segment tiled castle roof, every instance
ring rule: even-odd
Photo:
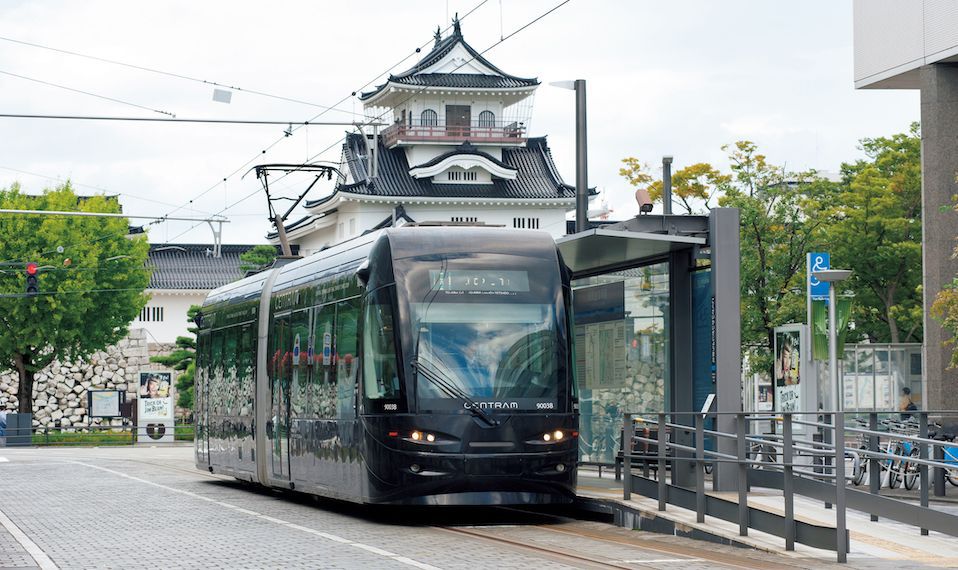
[[[383,90],[389,83],[426,87],[471,88],[484,89],[498,89],[522,87],[533,87],[539,84],[537,78],[523,78],[508,74],[496,67],[465,41],[462,35],[459,19],[453,21],[453,33],[442,39],[438,37],[433,49],[413,67],[401,73],[389,76],[387,82],[368,92],[361,93],[359,98],[364,101],[373,97]],[[461,73],[421,73],[441,60],[460,44],[469,54],[474,61],[493,71],[495,75]]]
[[[241,269],[240,254],[254,247],[253,245],[221,245],[221,257],[212,257],[213,244],[151,244],[147,264],[153,271],[148,288],[158,289],[211,290],[244,277],[244,273]]]
[[[552,159],[545,137],[530,138],[524,147],[502,148],[502,160],[496,162],[508,168],[518,170],[514,180],[494,179],[492,184],[454,184],[433,182],[430,178],[416,179],[409,175],[410,168],[404,150],[400,148],[387,149],[381,143],[379,148],[380,158],[378,178],[370,178],[362,134],[350,133],[344,145],[344,157],[354,183],[338,186],[332,194],[319,200],[307,201],[305,206],[310,209],[331,200],[339,191],[369,196],[408,197],[461,197],[515,199],[557,199],[574,198],[575,192],[574,187],[565,183],[559,174]],[[448,154],[479,152],[470,145],[466,144]]]

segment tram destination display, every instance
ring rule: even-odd
[[[453,292],[529,292],[529,280],[527,271],[489,270],[429,270],[430,280],[438,290]]]

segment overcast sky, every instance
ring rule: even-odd
[[[485,54],[495,64],[512,75],[539,77],[530,134],[546,135],[565,181],[574,183],[574,95],[548,85],[550,81],[580,78],[588,80],[589,182],[603,191],[619,220],[636,214],[631,190],[618,174],[620,158],[633,155],[657,167],[663,154],[675,155],[675,169],[702,160],[725,166],[721,145],[743,139],[755,141],[771,161],[796,169],[838,170],[840,163],[861,157],[858,139],[902,132],[920,116],[917,91],[854,91],[851,1],[684,0],[572,1]],[[364,2],[244,2],[14,1],[0,2],[0,36],[325,105],[346,101],[316,120],[351,121],[362,107],[351,94],[415,64],[414,49],[429,42],[437,25],[446,26],[453,13],[465,14],[482,0],[368,0]],[[239,177],[255,162],[300,162],[326,148],[325,160],[338,160],[344,127],[314,126],[283,138],[283,127],[92,122],[0,118],[0,187],[19,181],[27,191],[38,192],[56,181],[22,172],[73,179],[80,191],[120,194],[125,213],[151,215],[198,215],[226,210],[225,243],[261,243],[268,229],[265,199],[254,176]],[[231,104],[213,102],[211,85],[117,66],[0,40],[0,113],[132,116],[163,118],[163,114],[14,77],[10,73],[58,84],[186,118],[309,120],[323,110],[317,107],[234,91]],[[562,0],[488,0],[461,22],[466,40],[481,52]],[[150,229],[151,242],[210,242],[210,229],[185,222],[166,222]],[[318,199],[333,189],[329,183],[315,187],[309,198]]]

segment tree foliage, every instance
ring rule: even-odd
[[[722,173],[707,163],[696,163],[675,171],[672,177],[672,203],[690,214],[709,210],[718,191],[730,182],[730,177]],[[633,187],[646,189],[652,202],[661,202],[663,198],[663,184],[661,180],[656,180],[649,172],[648,165],[633,157],[622,159],[624,166],[618,171]]]
[[[255,246],[249,250],[240,254],[240,267],[242,271],[258,271],[266,267],[272,263],[277,256],[277,252],[275,246],[262,244]]]
[[[187,329],[195,337],[178,336],[175,340],[175,349],[168,355],[152,356],[150,360],[180,372],[175,381],[177,392],[177,406],[192,409],[194,397],[194,384],[196,343],[195,336],[198,329],[192,326]],[[198,305],[191,305],[187,314],[187,322],[193,324],[195,317],[202,308]]]
[[[854,278],[847,285],[856,294],[852,318],[855,324],[854,335],[872,342],[922,342],[921,176],[919,127],[915,122],[909,132],[861,141],[867,158],[842,167],[843,180],[840,191],[829,214],[832,219],[825,232],[825,242],[835,265],[854,270]]]
[[[676,171],[673,177],[673,201],[688,213],[706,212],[715,200],[721,206],[740,208],[741,224],[742,338],[753,370],[771,370],[774,327],[784,324],[805,321],[805,258],[809,251],[829,251],[834,266],[854,270],[853,278],[841,287],[854,293],[852,337],[877,342],[921,341],[921,278],[920,135],[917,123],[909,132],[861,141],[866,158],[843,166],[841,182],[828,181],[813,171],[791,172],[769,161],[752,141],[740,141],[722,148],[728,154],[729,170],[726,174],[706,163],[696,163]],[[645,164],[635,157],[624,158],[620,174],[634,186],[647,189],[654,202],[662,200],[661,181],[653,178]],[[958,327],[958,276],[954,288],[941,293],[939,308],[946,326]]]
[[[958,275],[956,275],[950,285],[943,288],[937,295],[932,307],[932,314],[952,336],[945,344],[954,346],[950,361],[950,368],[958,368],[958,331]],[[955,196],[953,210],[958,215],[958,196]],[[958,258],[958,245],[956,245],[952,258]]]
[[[789,173],[782,167],[770,164],[754,143],[745,140],[722,148],[729,154],[731,173],[718,201],[720,206],[740,208],[741,244],[742,341],[748,348],[749,366],[754,370],[772,370],[775,326],[805,320],[804,280],[806,252],[818,247],[822,227],[826,220],[822,211],[823,200],[834,192],[834,185],[816,176],[814,172]]]
[[[77,360],[118,341],[127,334],[129,325],[149,299],[143,292],[149,281],[149,271],[144,267],[149,247],[146,239],[128,239],[128,221],[124,218],[75,217],[44,215],[0,215],[0,258],[4,263],[0,270],[0,363],[19,372],[18,407],[21,413],[32,413],[33,375],[56,359]],[[100,196],[79,199],[68,182],[37,197],[22,193],[18,185],[0,191],[0,208],[119,213],[120,207],[116,200]],[[24,264],[35,261],[40,267],[38,277],[39,295],[26,298]]]

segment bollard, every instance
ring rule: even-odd
[[[706,506],[705,487],[704,458],[704,414],[696,414],[695,419],[696,441],[695,445],[696,493],[696,512],[697,522],[704,523]]]
[[[940,467],[934,467],[934,495],[940,497],[945,496],[945,469]],[[944,462],[944,448],[940,445],[934,445],[934,460],[938,462]]]
[[[783,413],[783,465],[784,469],[783,490],[783,495],[785,503],[785,530],[786,550],[791,551],[795,549],[795,533],[793,475],[792,412]]]

